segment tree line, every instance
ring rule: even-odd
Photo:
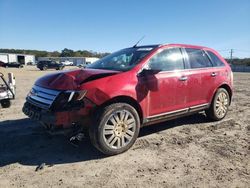
[[[109,54],[110,53],[103,53],[91,51],[85,50],[79,50],[75,51],[67,48],[65,48],[61,51],[53,51],[53,52],[37,50],[33,50],[17,49],[0,49],[0,53],[10,53],[25,54],[34,55],[37,57],[94,57],[101,58]]]
[[[226,59],[227,62],[234,65],[245,65],[250,66],[250,58],[241,58],[243,59],[237,58],[233,58],[232,60],[230,59]]]
[[[0,53],[8,53],[27,54],[34,55],[37,57],[96,57],[101,58],[111,53],[101,53],[92,51],[84,50],[79,50],[75,51],[67,48],[64,48],[61,52],[57,51],[50,52],[48,51],[34,50],[16,49],[0,49]],[[250,66],[250,58],[245,58],[241,59],[239,58],[238,58],[231,59],[226,59],[229,63],[237,65],[245,65]]]

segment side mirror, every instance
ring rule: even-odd
[[[155,70],[143,68],[138,74],[138,76],[147,76],[156,74],[160,72],[162,70]]]

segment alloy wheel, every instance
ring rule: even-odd
[[[127,110],[119,110],[121,111],[117,111],[110,115],[104,126],[103,131],[103,137],[106,144],[107,145],[111,148],[118,149],[122,148],[129,144],[133,137],[135,133],[136,129],[136,121],[133,115]]]
[[[223,92],[221,92],[218,96],[216,101],[215,108],[215,109],[217,116],[221,118],[224,117],[227,112],[228,108],[229,101],[227,95]]]

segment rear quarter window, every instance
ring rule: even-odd
[[[212,62],[215,67],[219,67],[224,66],[226,65],[217,57],[218,56],[213,53],[214,52],[208,51],[206,51],[212,61]]]
[[[190,67],[194,69],[197,68],[201,68],[212,67],[212,63],[210,61],[208,57],[204,52],[203,50],[197,49],[187,48],[185,49],[188,55],[189,59]]]

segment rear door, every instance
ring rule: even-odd
[[[154,74],[148,75],[146,76],[145,81],[148,89],[148,93],[147,97],[148,101],[148,115],[152,116],[185,108],[186,107],[187,93],[186,86],[187,86],[185,69],[184,62],[181,50],[178,48],[168,48],[159,52],[151,58],[147,64],[146,68],[158,72]]]
[[[188,104],[190,107],[209,103],[210,98],[214,90],[214,85],[216,78],[217,75],[212,64],[207,55],[203,50],[199,49],[189,48],[185,48],[188,58],[189,65],[188,82]]]

